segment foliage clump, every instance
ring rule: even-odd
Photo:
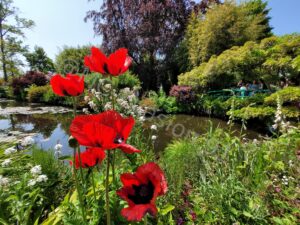
[[[271,37],[264,39],[259,43],[253,42],[246,42],[243,46],[239,47],[236,46],[224,51],[217,56],[213,56],[206,62],[202,63],[198,66],[194,67],[191,71],[180,74],[178,78],[180,85],[190,85],[196,88],[207,89],[211,88],[216,89],[220,89],[235,86],[238,81],[242,79],[248,82],[255,80],[264,79],[266,83],[275,83],[284,78],[296,85],[300,83],[299,76],[299,72],[297,64],[298,60],[300,40],[300,35],[295,34],[278,37]]]
[[[284,224],[295,224],[299,217],[299,203],[295,202],[297,198],[297,185],[299,174],[296,153],[300,135],[299,131],[295,130],[276,139],[266,140],[249,140],[236,137],[219,129],[210,129],[207,134],[199,136],[192,136],[187,139],[175,141],[167,147],[161,158],[168,178],[170,191],[165,201],[177,206],[172,214],[179,216],[177,220],[199,224],[233,224],[238,222],[244,224],[271,224],[275,223]]]
[[[29,87],[31,85],[42,86],[46,85],[48,81],[46,75],[40,72],[28,71],[25,75],[18,78],[14,78],[12,82],[13,92],[13,93],[17,99],[18,97],[24,100],[26,95],[24,89]]]
[[[269,105],[276,105],[277,99],[278,95],[279,96],[283,104],[300,103],[300,87],[287,87],[274,93],[271,95],[265,98],[265,103]]]

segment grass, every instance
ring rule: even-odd
[[[281,136],[277,139],[266,140],[258,143],[252,141],[246,142],[217,128],[202,136],[176,141],[168,146],[162,158],[163,164],[168,178],[170,190],[166,202],[179,206],[174,213],[185,221],[191,220],[189,214],[190,210],[197,215],[194,221],[198,224],[296,224],[300,214],[297,187],[297,179],[299,179],[299,167],[295,152],[300,138],[300,131],[295,131],[290,134]],[[284,176],[289,179],[287,186],[283,181]],[[285,207],[277,207],[278,204]]]

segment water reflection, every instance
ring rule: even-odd
[[[154,145],[156,151],[160,151],[164,149],[172,140],[181,138],[190,137],[191,134],[196,135],[200,135],[208,132],[210,128],[221,128],[227,131],[229,131],[235,135],[241,135],[241,125],[235,124],[230,128],[226,121],[214,118],[203,117],[186,115],[159,115],[158,117],[154,117],[146,121],[145,123],[147,135],[156,135],[157,139],[155,140]],[[242,133],[245,137],[251,139],[258,138],[260,134],[255,131],[251,130],[247,130]],[[157,131],[151,130],[150,128],[153,124],[157,126]]]
[[[23,115],[19,114],[3,116],[0,116],[0,132],[19,131],[25,133],[36,133],[35,138],[37,145],[46,150],[53,149],[56,144],[59,143],[63,145],[62,152],[63,155],[71,154],[72,150],[68,145],[69,129],[72,119],[72,113],[53,114],[47,113],[45,114],[41,114]],[[146,120],[144,125],[146,130],[145,135],[156,135],[157,137],[155,144],[155,151],[162,151],[173,139],[187,137],[192,132],[199,134],[206,133],[211,126],[215,128],[218,127],[228,129],[229,127],[226,122],[218,119],[203,117],[198,117],[186,115],[175,115],[171,116],[161,115],[154,118],[150,118]],[[22,106],[28,106],[28,104],[11,102],[0,102],[1,108],[24,105]],[[257,138],[259,133],[249,130],[245,133],[248,138]],[[237,131],[236,133],[238,136],[241,127],[238,125],[234,125],[231,129]],[[158,127],[157,131],[150,130],[150,126],[154,124]],[[31,105],[31,107],[36,107],[40,105]]]

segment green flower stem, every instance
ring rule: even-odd
[[[93,192],[95,203],[97,203],[96,193],[95,189],[96,190],[95,186],[95,182],[94,177],[93,169],[92,167],[91,172],[92,180]]]
[[[148,218],[146,213],[144,220],[144,224],[147,225],[148,225]]]
[[[78,147],[80,146],[76,147],[79,161],[80,168],[79,166],[80,172],[81,180],[83,184],[85,184],[83,175],[82,166],[81,168],[82,163],[80,153],[80,147]],[[75,119],[77,112],[77,97],[74,96],[72,97],[73,101],[73,115]],[[74,162],[75,160],[75,154],[74,156]]]
[[[110,207],[109,192],[109,177],[110,161],[110,153],[108,152],[107,160],[106,177],[105,187],[106,201],[107,221],[107,225],[111,225]]]
[[[112,107],[114,111],[115,109],[115,101],[114,90],[112,76],[110,76],[111,86],[111,91],[112,103]],[[113,184],[114,182],[115,184],[115,150],[113,150],[113,155],[111,164],[112,166]]]
[[[112,168],[112,172],[113,180],[113,184],[115,184],[115,154],[116,156],[115,150],[111,150],[113,151],[112,154],[112,164],[111,162]]]
[[[77,178],[76,167],[75,160],[76,150],[74,147],[74,156],[73,165],[74,175],[76,188],[78,195],[80,206],[82,212],[82,216],[85,223],[87,223],[86,219],[85,210],[83,202],[83,200],[79,186],[79,183]]]
[[[111,91],[112,103],[112,107],[114,111],[115,109],[115,101],[114,90],[112,76],[110,76],[111,86]]]
[[[75,162],[76,158],[76,151],[77,151],[79,162],[80,167],[79,165],[81,179],[83,184],[84,184],[83,172],[82,169],[81,165],[82,165],[80,153],[80,147],[78,146],[74,148],[74,159],[73,163],[74,167],[74,175],[75,179],[76,187],[78,193],[80,204],[80,205],[82,212],[83,219],[86,223],[86,218],[84,206],[83,201],[83,197],[81,192],[79,188],[79,183],[76,172],[76,166]],[[73,101],[73,115],[75,119],[77,112],[77,98],[74,96],[72,97]]]
[[[75,119],[77,112],[77,101],[76,97],[72,97],[73,99],[73,116]]]
[[[84,187],[85,187],[85,182],[83,174],[82,165],[80,148],[78,145],[77,148],[76,146],[79,162],[79,166],[80,164],[79,168],[80,172],[81,181]]]

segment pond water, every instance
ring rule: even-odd
[[[0,133],[4,134],[8,134],[15,131],[28,134],[34,134],[34,138],[38,146],[46,150],[53,149],[56,144],[59,143],[63,145],[62,154],[65,155],[71,154],[73,150],[68,146],[69,128],[72,118],[72,112],[56,113],[27,114],[22,113],[22,107],[30,107],[33,111],[42,105],[37,104],[19,103],[3,100],[0,103]],[[230,129],[226,122],[215,118],[201,117],[186,115],[161,115],[151,118],[147,118],[144,124],[145,134],[150,136],[154,135],[158,138],[154,141],[155,151],[162,151],[173,139],[186,137],[192,132],[199,134],[206,133],[211,126],[215,128],[218,127],[228,129]],[[248,139],[258,138],[259,134],[255,131],[247,130],[245,134]],[[8,115],[5,110],[13,108],[14,107],[21,107],[17,113],[11,113]],[[238,125],[234,125],[230,130],[235,130],[237,134],[238,134],[242,126]],[[157,126],[157,131],[149,129],[153,124]]]

